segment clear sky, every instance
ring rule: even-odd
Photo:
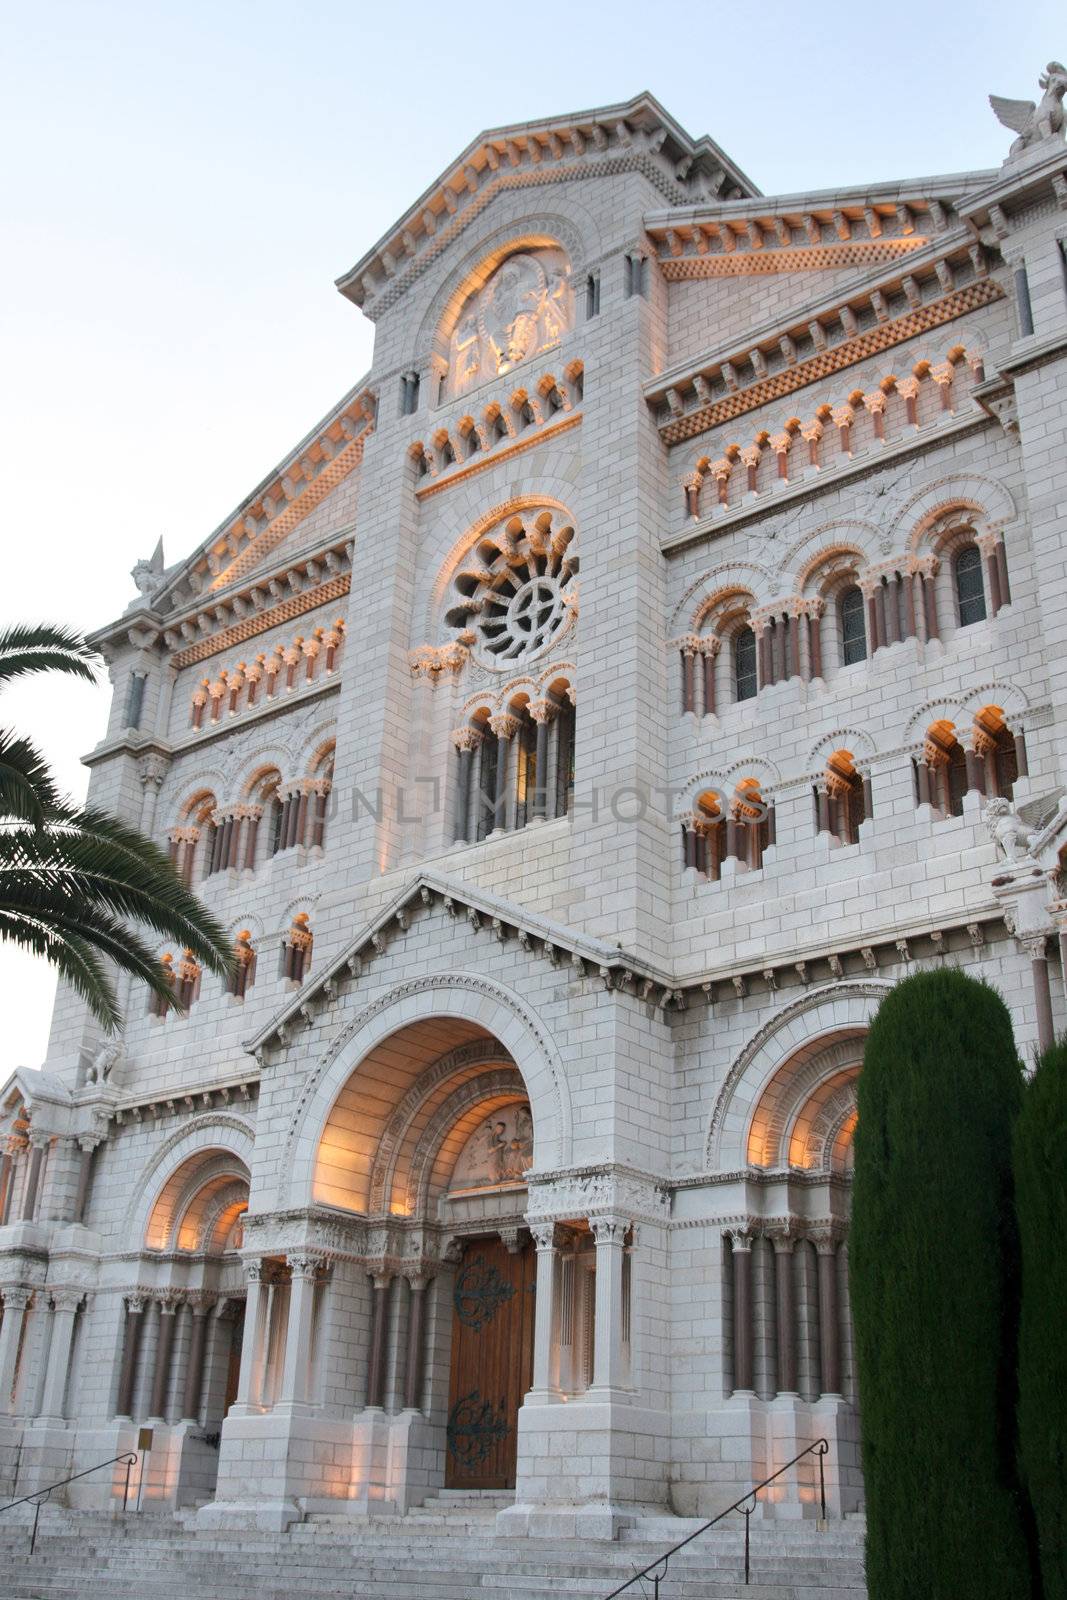
[[[1000,165],[1011,139],[986,105],[987,92],[1031,98],[1046,61],[1067,54],[1067,15],[1061,0],[1031,0],[1008,9],[966,0],[900,0],[895,4],[664,4],[466,5],[215,0],[213,4],[120,0],[0,3],[3,242],[0,252],[0,404],[4,505],[0,619],[61,621],[88,630],[118,614],[135,594],[128,571],[163,536],[167,562],[194,548],[371,363],[372,328],[332,285],[481,129],[654,93],[691,135],[710,134],[767,194]],[[69,791],[82,795],[87,775],[77,762],[102,733],[108,692],[58,683],[8,692],[2,715],[39,739]],[[41,1063],[53,986],[46,968],[0,948],[1,1081],[14,1066]]]

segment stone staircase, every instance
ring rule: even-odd
[[[203,1531],[176,1518],[77,1512],[47,1505],[42,1509],[35,1555],[28,1556],[32,1513],[12,1512],[0,1524],[0,1600],[260,1600],[541,1600],[558,1595],[602,1597],[699,1524],[670,1517],[645,1518],[613,1544],[497,1537],[493,1529],[497,1502],[444,1493],[406,1517],[355,1522],[339,1517],[313,1517],[283,1533]],[[752,1585],[743,1584],[743,1522],[738,1518],[713,1531],[672,1559],[660,1600],[864,1600],[862,1518],[833,1522],[821,1533],[812,1522],[752,1522]],[[634,1586],[633,1596],[652,1595],[649,1583]]]

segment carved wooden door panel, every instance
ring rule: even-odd
[[[449,1411],[447,1430],[446,1488],[506,1489],[515,1487],[517,1451],[517,1412],[532,1379],[534,1313],[535,1253],[531,1242],[513,1256],[499,1239],[473,1240],[466,1245],[454,1284]]]

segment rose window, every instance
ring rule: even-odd
[[[447,614],[448,623],[460,629],[465,642],[475,645],[486,664],[508,665],[536,655],[553,641],[576,612],[578,559],[574,546],[574,528],[548,510],[513,516],[481,538],[455,574],[454,593],[459,597]]]

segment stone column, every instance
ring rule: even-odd
[[[832,834],[831,802],[828,788],[824,780],[817,787],[817,798],[818,832]]]
[[[692,644],[687,644],[681,651],[682,685],[682,710],[683,714],[694,711],[694,652]]]
[[[0,1225],[6,1222],[10,1190],[13,1178],[14,1163],[10,1148],[5,1145],[3,1151],[0,1155]]]
[[[982,755],[978,750],[968,746],[964,750],[966,768],[968,791],[984,796],[986,790],[985,777],[985,765]]]
[[[557,709],[549,699],[531,701],[527,708],[536,729],[535,764],[535,784],[532,796],[531,816],[533,820],[545,819],[547,814],[548,790],[547,786],[549,737],[550,725]]]
[[[836,1268],[836,1241],[831,1237],[817,1237],[813,1240],[817,1254],[821,1391],[823,1395],[837,1395],[841,1394],[840,1375],[840,1345],[838,1323],[838,1302]]]
[[[732,1237],[733,1299],[734,1392],[752,1392],[754,1379],[752,1299],[752,1234],[735,1232]]]
[[[83,1135],[78,1138],[80,1153],[76,1193],[71,1220],[78,1225],[83,1222],[88,1202],[96,1147],[99,1142],[93,1135]]]
[[[248,1261],[243,1265],[247,1284],[244,1328],[237,1396],[230,1414],[246,1414],[257,1405],[261,1385],[267,1338],[267,1313],[268,1297],[265,1290],[270,1269],[263,1261]]]
[[[176,1301],[160,1300],[158,1336],[150,1404],[150,1418],[162,1423],[166,1421],[166,1409],[171,1371],[171,1358],[178,1305]]]
[[[500,714],[489,719],[490,730],[497,739],[497,758],[495,782],[493,831],[505,830],[508,825],[509,746],[519,727],[519,719],[509,714]]]
[[[1041,932],[1021,938],[1020,942],[1030,958],[1034,991],[1039,1049],[1042,1053],[1051,1048],[1054,1042],[1054,1028],[1046,949],[1047,933]]]
[[[373,1298],[370,1345],[368,1359],[366,1401],[366,1409],[380,1409],[384,1400],[387,1351],[387,1316],[390,1290],[393,1277],[393,1273],[382,1272],[372,1275]]]
[[[777,1370],[777,1393],[797,1394],[797,1358],[795,1301],[793,1280],[794,1240],[788,1233],[779,1233],[772,1236],[775,1260]]]
[[[893,642],[890,638],[887,625],[886,587],[879,578],[874,589],[876,630],[875,649]]]
[[[190,1304],[191,1329],[182,1398],[181,1420],[197,1423],[199,1418],[203,1384],[204,1360],[206,1336],[210,1303],[206,1297],[199,1297]]]
[[[19,1353],[26,1310],[31,1304],[33,1290],[20,1286],[10,1286],[3,1289],[3,1318],[0,1327],[0,1415],[9,1415],[13,1410],[13,1393],[17,1378]]]
[[[808,637],[809,675],[812,680],[822,678],[821,639],[821,622],[822,606],[821,602],[814,604],[809,602],[809,608],[807,617]]]
[[[145,1300],[131,1296],[126,1300],[126,1313],[123,1337],[123,1350],[116,1413],[116,1417],[132,1419],[137,1364],[143,1332]]]
[[[406,1274],[409,1290],[404,1390],[404,1410],[419,1411],[422,1392],[425,1308],[425,1299],[428,1280],[422,1273],[412,1272]]]
[[[608,1398],[623,1387],[624,1377],[622,1329],[624,1242],[628,1223],[617,1215],[589,1219],[596,1246],[593,1383],[588,1398]]]
[[[323,1258],[311,1256],[290,1256],[291,1281],[288,1320],[279,1404],[293,1407],[306,1405],[311,1392],[312,1338],[315,1292],[324,1264]]]
[[[536,1282],[533,1377],[529,1400],[530,1404],[548,1404],[561,1402],[560,1379],[560,1357],[558,1320],[559,1272],[558,1238],[555,1223],[530,1223],[530,1230],[536,1246]]]
[[[84,1297],[84,1291],[80,1289],[57,1289],[51,1293],[52,1321],[47,1364],[40,1413],[42,1420],[63,1422],[63,1404],[68,1378],[75,1319]]]
[[[1011,604],[1011,596],[1005,548],[1002,539],[997,539],[994,544],[993,551],[999,582],[1001,605],[1005,606]]]
[[[37,1133],[31,1128],[29,1135],[30,1151],[30,1161],[28,1178],[23,1200],[22,1221],[33,1221],[35,1217],[45,1150],[49,1142],[49,1135]]]
[[[936,558],[926,558],[920,569],[920,579],[923,595],[923,606],[927,639],[931,641],[940,639],[935,587],[935,578],[940,564]]]

